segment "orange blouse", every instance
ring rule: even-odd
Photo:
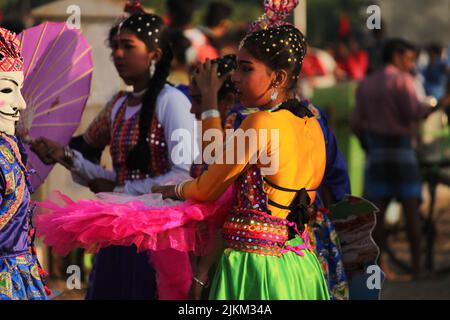
[[[313,190],[319,187],[324,174],[326,161],[325,144],[322,131],[319,124],[315,118],[300,118],[285,109],[275,112],[260,111],[249,115],[243,122],[240,128],[247,133],[254,132],[256,138],[251,144],[247,138],[245,144],[241,143],[243,139],[236,133],[228,138],[224,148],[216,157],[215,163],[210,165],[206,171],[198,178],[188,182],[183,186],[182,195],[185,199],[192,199],[205,202],[213,201],[222,195],[227,188],[250,166],[255,164],[261,169],[261,173],[273,183],[284,188]],[[280,191],[264,183],[264,189],[270,200],[285,206],[289,206],[295,196],[293,192]],[[203,121],[203,129],[212,128],[221,128],[219,117]],[[285,219],[289,211],[268,205],[273,215]],[[309,191],[311,202],[315,200],[315,191]],[[231,164],[225,159],[234,159]],[[217,159],[223,159],[223,164]],[[271,171],[264,171],[271,167]]]

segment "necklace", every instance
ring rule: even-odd
[[[147,89],[144,89],[144,90],[137,92],[131,92],[132,97],[135,98],[141,98],[147,91]]]

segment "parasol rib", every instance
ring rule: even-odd
[[[85,77],[90,75],[93,71],[93,68],[91,68],[77,78],[67,84],[42,101],[40,103],[36,104],[35,109],[36,110],[46,102],[52,99],[58,95],[72,85]]]
[[[29,65],[25,73],[24,78],[26,79],[29,73],[32,68],[38,51],[42,42],[43,37],[45,32],[44,32],[47,28],[48,22],[45,22],[43,27],[43,31],[40,35],[35,51],[34,50],[33,55]]]
[[[73,67],[80,59],[84,57],[85,53],[86,52],[83,52],[81,57],[77,57],[72,64],[67,66],[62,72],[60,72],[57,78],[52,80],[52,81],[49,86],[44,89],[44,90],[48,90],[53,84],[69,71],[73,68]],[[41,84],[46,81],[47,81],[47,77],[42,77],[36,85],[34,85],[35,88],[30,93],[28,96],[30,100],[35,100],[39,98],[43,93],[43,91],[41,91],[39,95],[37,97],[33,97],[38,88],[40,88]],[[53,65],[57,65],[62,58],[65,58],[65,56],[69,50],[72,46],[74,43],[76,46],[76,38],[74,38],[71,43],[67,47],[67,48],[58,58],[53,64]],[[88,51],[93,49],[91,49],[89,47]]]
[[[51,127],[59,127],[74,126],[78,126],[79,124],[79,122],[75,122],[71,123],[57,123],[39,124],[34,124],[33,123],[32,128]]]
[[[38,69],[34,72],[33,73],[32,77],[28,82],[28,86],[32,87],[32,85],[34,82],[37,76],[47,61],[48,58],[55,48],[58,41],[66,29],[66,25],[64,24],[59,33],[53,41],[52,45],[49,49],[45,51],[45,55],[39,64],[39,65]],[[27,32],[22,33],[25,35],[26,33]]]
[[[75,67],[75,65],[91,51],[91,48],[87,48],[79,57],[78,56],[72,64],[66,67],[63,71],[59,73],[58,77],[57,77],[51,81],[49,85],[45,88],[41,89],[40,94],[30,100],[36,103],[39,98],[50,88],[63,77]]]
[[[34,99],[32,98],[36,91],[40,86],[43,82],[47,80],[47,76],[50,75],[53,70],[53,67],[57,65],[66,55],[69,50],[70,49],[71,49],[74,44],[77,45],[77,40],[78,40],[75,36],[70,43],[65,49],[62,53],[54,62],[51,66],[47,67],[47,68],[50,72],[46,74],[42,75],[40,81],[36,84],[33,86],[35,87],[31,92],[31,93],[27,95],[30,99]]]
[[[68,101],[64,103],[56,105],[56,106],[49,110],[38,113],[37,112],[34,116],[34,120],[35,119],[42,116],[47,115],[53,112],[68,106],[74,103],[82,101],[84,99],[90,98],[89,97],[89,95],[86,95],[70,101]]]

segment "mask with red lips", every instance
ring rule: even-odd
[[[20,112],[26,108],[26,104],[23,97],[22,98],[21,89],[24,81],[23,66],[23,59],[20,53],[20,45],[19,41],[14,33],[6,29],[0,28],[0,131],[11,135],[15,135],[15,125],[20,117]]]

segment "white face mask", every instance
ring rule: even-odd
[[[11,135],[15,135],[15,123],[20,119],[20,112],[26,109],[26,103],[20,91],[24,81],[24,76],[22,70],[17,72],[0,72],[0,131]]]

